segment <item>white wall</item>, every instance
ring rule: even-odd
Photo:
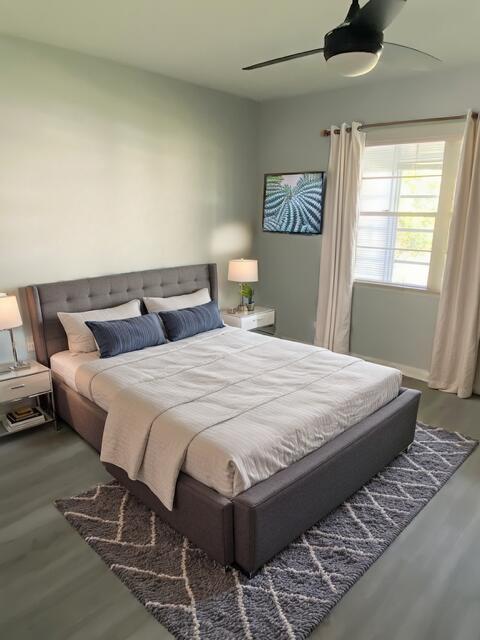
[[[264,173],[269,172],[327,169],[329,140],[320,136],[321,130],[333,124],[355,120],[369,122],[399,120],[466,113],[469,107],[480,108],[480,69],[464,69],[411,79],[399,80],[263,103],[260,115],[260,159],[257,189],[260,194]],[[432,338],[436,319],[438,295],[378,286],[355,285],[353,301],[351,351],[371,358],[400,364],[425,372],[430,364]],[[257,289],[257,298],[276,307],[279,333],[285,336],[309,342],[313,340],[317,298],[321,242],[321,237],[296,237],[261,232],[261,205],[259,197],[255,248],[260,261],[261,281]]]
[[[225,283],[227,258],[250,255],[253,217],[256,213],[256,143],[257,105],[253,102],[79,54],[9,38],[0,39],[0,291],[14,292],[17,288],[29,284],[165,266],[218,261],[223,302],[236,301],[237,289]],[[8,336],[0,332],[0,362],[10,357]],[[22,354],[26,349],[21,329],[18,333]]]

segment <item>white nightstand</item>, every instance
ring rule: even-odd
[[[46,424],[56,422],[55,409],[51,374],[50,369],[37,362],[31,362],[29,368],[16,371],[11,371],[0,373],[0,438],[22,431]],[[21,406],[36,407],[43,414],[44,420],[33,419],[28,422],[10,425],[7,419],[7,414]]]
[[[246,330],[251,330],[273,334],[275,325],[275,310],[267,307],[256,306],[254,311],[246,313],[231,313],[226,310],[222,310],[222,317],[225,324],[231,326],[240,328]]]

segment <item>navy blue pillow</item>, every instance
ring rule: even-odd
[[[86,321],[86,325],[93,333],[99,349],[101,358],[107,358],[120,354],[166,343],[166,339],[158,315],[154,313],[122,320],[98,321]]]
[[[180,340],[203,332],[224,327],[217,304],[213,301],[205,304],[179,310],[165,311],[158,314],[162,320],[169,340],[174,341]]]

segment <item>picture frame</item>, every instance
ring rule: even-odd
[[[297,235],[318,235],[322,234],[325,187],[325,171],[315,170],[264,174],[264,182],[262,212],[262,228],[263,232]]]

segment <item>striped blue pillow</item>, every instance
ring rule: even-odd
[[[217,304],[213,301],[208,303],[185,309],[159,312],[159,315],[163,322],[169,340],[174,341],[180,340],[203,332],[224,327]]]
[[[101,358],[108,358],[116,355],[166,343],[166,339],[158,315],[152,313],[141,316],[122,320],[100,321],[87,321],[86,324],[93,334],[99,349]]]

